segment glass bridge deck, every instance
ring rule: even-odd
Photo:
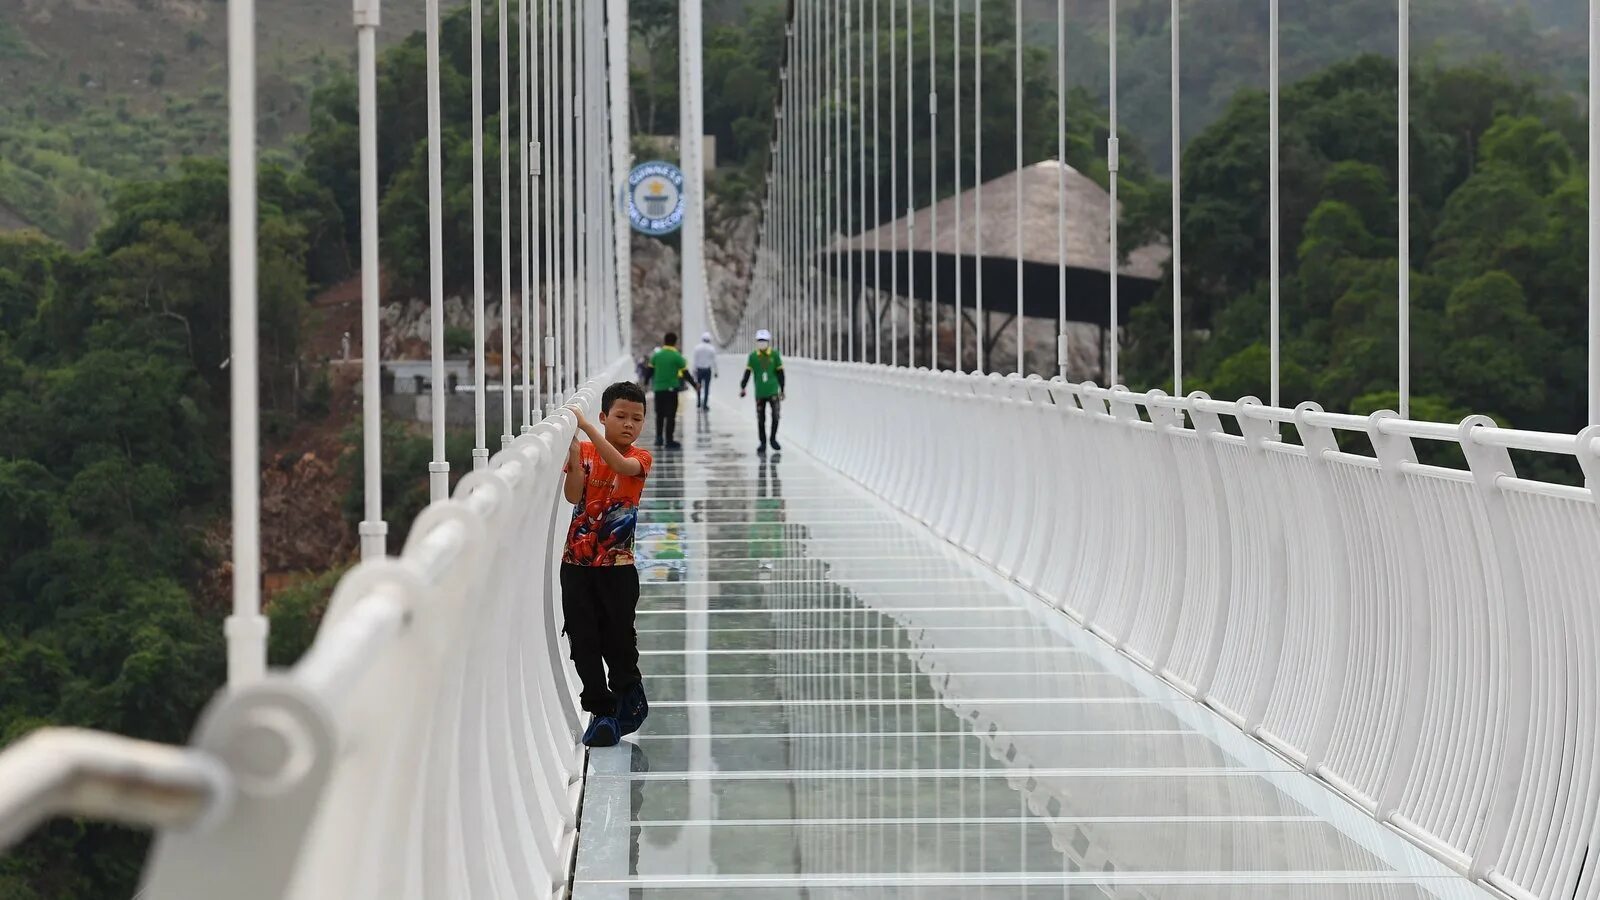
[[[652,712],[643,730],[620,746],[590,753],[573,890],[578,900],[601,898],[1144,898],[1148,900],[1467,900],[1488,895],[1075,625],[795,450],[758,460],[752,404],[724,392],[707,415],[686,408],[679,424],[684,451],[658,451],[641,515],[639,641]]]

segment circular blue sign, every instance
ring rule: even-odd
[[[674,232],[681,227],[685,211],[686,201],[683,172],[677,167],[664,161],[650,161],[635,166],[630,173],[625,197],[629,219],[634,229],[645,234],[660,236]]]

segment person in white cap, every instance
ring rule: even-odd
[[[781,402],[785,396],[785,379],[781,357],[771,346],[771,334],[765,328],[756,332],[756,349],[749,354],[746,369],[741,380],[740,397],[746,396],[748,384],[754,376],[755,383],[757,419],[760,438],[759,454],[766,454],[769,443],[774,451],[782,450],[777,438]],[[766,412],[770,405],[772,414],[770,435],[766,426]]]
[[[697,385],[698,403],[699,409],[706,411],[709,407],[709,398],[711,382],[715,374],[717,352],[710,333],[706,332],[702,334],[699,344],[694,348],[692,357]]]

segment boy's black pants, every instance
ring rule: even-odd
[[[657,440],[669,443],[675,442],[675,427],[677,419],[679,396],[677,391],[655,391]]]
[[[640,592],[637,568],[630,565],[606,566],[580,566],[563,563],[560,572],[562,603],[571,658],[581,682],[580,706],[590,713],[603,716],[615,714],[617,697],[641,681],[635,614]]]
[[[769,436],[766,425],[767,417],[767,406],[771,407],[771,423],[770,439],[776,440],[778,430],[781,405],[780,400],[776,396],[763,398],[758,397],[756,401],[756,407],[758,422],[758,432],[762,446],[768,444]]]

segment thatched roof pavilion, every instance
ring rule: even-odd
[[[899,294],[907,295],[908,276],[915,274],[912,296],[925,301],[932,297],[936,272],[939,303],[954,304],[959,278],[965,307],[973,306],[980,264],[985,306],[998,312],[1015,311],[1017,243],[1016,213],[1017,179],[1022,179],[1022,245],[1024,310],[1027,316],[1054,319],[1058,312],[1060,251],[1057,208],[1062,164],[1051,158],[987,182],[982,187],[982,223],[977,223],[977,191],[972,189],[915,212],[915,229],[909,235],[905,218],[837,242],[825,251],[840,260],[848,253],[856,258],[854,282],[888,291],[894,267],[898,267]],[[1066,209],[1067,319],[1104,325],[1109,321],[1109,195],[1097,183],[1070,166],[1065,166]],[[1153,295],[1171,251],[1163,242],[1135,248],[1126,256],[1119,273],[1119,304],[1122,314]],[[961,207],[960,255],[957,251],[956,210]],[[975,255],[980,226],[982,237],[981,257]],[[937,234],[930,229],[934,211],[938,220]],[[889,252],[897,233],[899,252]]]

